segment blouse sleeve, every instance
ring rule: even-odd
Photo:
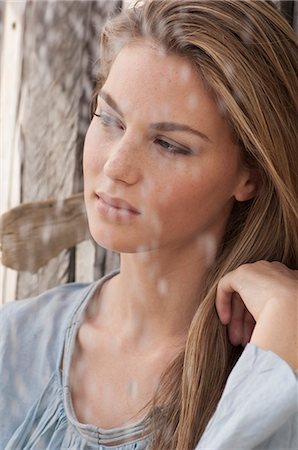
[[[12,302],[0,308],[0,450],[6,449],[6,444],[17,428],[21,425],[32,406],[40,397],[45,387],[49,381],[53,373],[59,371],[59,362],[70,317],[83,300],[89,290],[89,286],[78,284],[69,284],[52,289],[33,298]]]
[[[271,449],[280,450],[293,449],[298,450],[298,380],[297,373],[283,360],[273,352],[263,350],[250,342],[245,348],[229,377],[222,396],[217,408],[195,450],[218,450]]]

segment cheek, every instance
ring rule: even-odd
[[[190,209],[192,204],[193,205],[197,204],[206,194],[210,188],[210,181],[200,169],[195,168],[188,164],[185,169],[181,167],[176,170],[167,174],[167,171],[163,171],[158,187],[158,201],[161,207],[166,209],[168,208],[178,212],[179,210]]]
[[[187,171],[179,176],[173,176],[163,180],[163,185],[159,187],[156,197],[156,210],[161,222],[168,223],[175,223],[183,228],[189,225],[189,227],[211,222],[211,221],[224,219],[229,211],[230,207],[233,202],[232,197],[232,183],[230,183],[226,173],[220,170],[204,170],[191,168],[189,167]]]
[[[102,166],[102,159],[103,155],[102,148],[102,143],[99,147],[99,142],[103,142],[95,128],[91,122],[91,124],[86,134],[84,145],[83,158],[83,169],[85,178],[88,174],[98,173],[99,168]]]
[[[147,220],[151,227],[157,232],[168,231],[173,227],[175,227],[181,223],[181,226],[194,210],[194,206],[198,200],[194,194],[197,190],[198,183],[189,176],[189,167],[183,174],[181,170],[177,172],[168,168],[162,171],[155,171],[155,176],[150,178],[147,182],[143,184],[141,197],[147,211]]]

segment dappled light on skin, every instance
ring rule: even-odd
[[[128,392],[131,398],[134,399],[137,397],[138,393],[138,384],[136,380],[132,379],[131,379],[128,384],[127,387]]]
[[[180,73],[180,78],[182,82],[188,83],[189,80],[191,76],[191,72],[190,67],[186,64],[181,64]]]
[[[199,97],[195,94],[197,93],[193,92],[188,95],[186,99],[186,105],[189,109],[190,111],[192,110],[194,111],[199,105],[199,101],[200,103]]]
[[[215,237],[210,233],[206,233],[205,235],[198,237],[197,241],[197,245],[199,253],[204,255],[203,258],[203,264],[207,266],[205,267],[210,267],[214,262],[218,248],[217,250],[217,242]]]
[[[228,262],[219,266],[222,239],[235,204],[252,200],[259,193],[249,168],[244,166],[227,117],[227,102],[211,93],[197,70],[181,56],[167,51],[163,45],[156,45],[145,31],[143,38],[130,41],[130,35],[125,33],[111,45],[115,57],[97,99],[97,107],[86,136],[84,154],[85,200],[92,237],[98,245],[121,254],[121,269],[88,299],[89,303],[80,320],[72,363],[70,382],[66,387],[71,396],[78,421],[105,429],[125,426],[143,418],[148,411],[145,407],[160,387],[161,376],[177,356],[183,356],[183,370],[170,373],[177,379],[178,392],[187,392],[174,412],[182,423],[182,401],[184,410],[197,394],[200,398],[188,414],[195,422],[197,413],[205,404],[214,403],[208,413],[211,418],[235,361],[231,351],[247,345],[253,335],[257,346],[262,340],[253,331],[260,317],[266,317],[264,303],[273,305],[271,320],[282,330],[276,340],[279,344],[287,331],[276,317],[283,314],[278,298],[292,298],[297,285],[297,273],[276,262],[259,261],[259,252],[252,253],[243,240],[233,257],[231,242],[224,243],[231,253],[224,254]],[[246,94],[235,86],[238,75],[237,63],[228,62],[222,66],[222,76],[230,87],[231,98],[238,106]],[[26,400],[28,389],[18,369],[19,361],[13,351],[9,362],[14,371],[17,398]],[[254,24],[248,20],[239,37],[248,47],[254,43]],[[52,238],[52,224],[49,216],[42,231],[42,242],[49,246]],[[274,281],[279,295],[276,301],[266,297]],[[11,348],[18,345],[16,338],[18,329],[11,327]],[[17,415],[19,406],[13,397],[9,413]],[[62,198],[56,206],[58,216],[65,206]],[[19,229],[22,237],[28,236],[28,224]],[[37,348],[44,333],[42,329],[36,337]],[[177,428],[177,423],[170,418],[172,434]],[[46,322],[55,325],[56,318],[49,315]],[[214,388],[210,396],[200,393],[201,382],[207,394]],[[183,34],[184,28],[177,26],[176,35]],[[8,373],[4,372],[2,382],[8,383]],[[213,284],[204,284],[209,274]],[[40,51],[43,56],[46,51],[42,43]],[[161,22],[156,28],[162,30],[165,24]],[[198,433],[200,439],[207,422]],[[184,355],[185,342],[190,342]],[[202,302],[202,292],[208,291]],[[268,331],[270,344],[274,340]],[[291,306],[289,316],[296,310]],[[67,75],[64,82],[70,84]]]
[[[158,281],[158,292],[163,296],[167,295],[168,290],[167,281],[165,279],[161,278]]]
[[[91,233],[97,229],[93,237],[101,244],[117,251],[125,251],[123,246],[119,247],[114,238],[125,234],[127,251],[132,252],[136,247],[145,246],[147,250],[174,243],[172,236],[176,239],[178,227],[184,237],[196,239],[213,221],[214,233],[219,237],[222,232],[224,222],[231,206],[234,192],[242,176],[238,152],[230,138],[230,131],[217,110],[217,106],[190,64],[175,55],[161,55],[151,42],[138,41],[123,48],[117,56],[99,97],[97,113],[109,116],[109,122],[102,122],[95,116],[86,137],[84,157],[85,195]],[[102,227],[100,217],[95,221],[90,195],[93,190],[102,191],[130,202],[139,212],[132,222],[131,217],[123,211],[123,219],[116,232],[113,222],[118,212],[112,208],[107,217],[110,227]],[[217,208],[221,213],[215,221],[215,198],[221,199]],[[143,231],[138,237],[141,223],[146,223],[149,233]],[[132,229],[136,231],[134,245],[129,245]],[[142,66],[135,64],[136,55],[142,55]],[[133,70],[126,74],[127,61]],[[113,102],[106,96],[113,97]]]

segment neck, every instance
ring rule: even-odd
[[[145,345],[152,346],[157,345],[161,342],[180,342],[184,344],[191,321],[198,307],[199,296],[207,269],[205,255],[197,250],[191,252],[172,250],[121,255],[120,273],[105,284],[101,298],[100,314],[104,322],[113,329],[118,329],[117,334],[132,345],[138,346],[141,342]]]

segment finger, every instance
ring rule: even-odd
[[[233,284],[233,280],[234,272],[229,272],[220,280],[218,284],[215,305],[220,319],[223,324],[226,325],[230,322],[231,318],[232,310],[232,297],[233,293],[238,289]]]
[[[232,295],[231,308],[231,320],[228,326],[228,332],[230,341],[233,345],[237,346],[242,344],[244,333],[244,317],[246,308],[239,294],[235,293]]]

